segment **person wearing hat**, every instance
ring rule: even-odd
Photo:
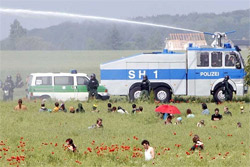
[[[89,94],[89,99],[91,96],[91,98],[95,97],[97,100],[98,96],[97,89],[99,87],[99,83],[97,79],[96,78],[95,74],[91,74],[89,82],[87,87]]]
[[[95,103],[92,108],[93,108],[92,112],[96,112],[99,113],[99,109],[98,111],[97,106]]]
[[[8,100],[9,99],[13,100],[13,95],[15,86],[11,76],[9,76],[11,75],[7,76],[5,83],[4,83],[2,88],[4,92],[4,90],[9,90]],[[5,99],[4,97],[3,99]]]
[[[242,106],[240,107],[241,113],[242,115],[244,112],[244,106]]]
[[[149,80],[148,79],[147,75],[145,75],[144,74],[143,79],[141,83],[141,94],[140,95],[141,99],[146,98],[148,99],[149,98],[149,94],[151,89],[151,85]]]
[[[222,81],[223,88],[224,86],[223,94],[225,94],[225,101],[231,100],[230,99],[230,94],[232,94],[231,89],[229,87],[229,82],[228,84],[229,77],[227,74],[224,78],[223,83]]]

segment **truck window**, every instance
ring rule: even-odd
[[[213,52],[211,53],[212,59],[212,67],[222,67],[222,52]]]
[[[54,77],[54,84],[57,85],[74,85],[73,76],[58,76]]]
[[[208,67],[209,65],[209,52],[200,52],[199,54],[198,52],[197,61],[197,66],[200,67]]]
[[[52,85],[52,77],[48,76],[39,76],[41,77],[36,77],[35,85]]]
[[[89,80],[85,77],[77,77],[77,85],[88,85]]]
[[[231,55],[227,54],[226,53],[225,60],[225,66],[230,66],[228,67],[233,66],[235,66],[236,58],[235,60],[235,55],[229,54]]]

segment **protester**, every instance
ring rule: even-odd
[[[195,117],[194,113],[193,115],[191,109],[187,109],[187,113],[186,111],[187,115],[187,118],[194,118]]]
[[[144,74],[143,79],[141,83],[141,94],[140,95],[141,99],[146,100],[144,99],[149,99],[149,94],[151,89],[151,85],[149,80],[148,79],[147,75],[145,75]]]
[[[204,149],[204,145],[203,144],[200,140],[199,136],[198,135],[194,135],[193,140],[194,145],[192,146],[190,150],[194,150],[193,151],[196,149],[203,150]]]
[[[70,106],[69,109],[70,113],[75,113],[75,108],[72,106]]]
[[[217,121],[222,119],[222,115],[219,114],[219,110],[217,107],[215,110],[215,114],[212,115],[211,120],[216,121]]]
[[[89,127],[88,128],[88,129],[101,128],[103,128],[102,119],[100,118],[98,118],[96,122],[97,123],[93,125]]]
[[[197,123],[197,127],[200,127],[205,126],[204,120],[202,120]]]
[[[58,112],[60,108],[59,107],[59,103],[57,101],[55,104],[55,109],[54,107],[53,112]]]
[[[76,113],[80,113],[78,112],[83,113],[85,112],[85,111],[81,103],[78,103],[78,108],[76,109]]]
[[[26,106],[22,104],[22,99],[19,99],[18,101],[18,105],[13,109],[16,110],[27,110],[27,107]]]
[[[66,146],[69,151],[76,152],[77,147],[76,146],[73,142],[74,141],[70,138],[69,137],[66,141],[67,145],[68,146]]]
[[[97,109],[97,105],[95,103],[92,108],[93,109],[92,112],[100,113],[98,112],[101,112]]]
[[[202,103],[202,110],[203,108],[202,114],[205,115],[209,115],[210,113],[207,107],[206,103]]]
[[[237,125],[238,128],[241,128],[241,122],[238,122]]]
[[[39,112],[42,112],[47,111],[49,110],[45,107],[45,103],[42,103],[41,105],[41,109],[40,107]]]
[[[117,112],[117,109],[114,105],[112,108],[112,112]]]
[[[59,111],[67,112],[67,108],[66,110],[65,105],[66,104],[62,103],[59,109]]]
[[[148,161],[154,159],[155,155],[154,148],[150,146],[150,145],[149,141],[145,140],[143,140],[141,144],[141,146],[142,144],[145,150],[145,160]]]
[[[110,103],[107,104],[108,110],[107,109],[108,113],[111,113],[112,111],[112,104]]]
[[[126,114],[124,113],[128,114],[128,112],[124,109],[122,107],[118,106],[118,107],[117,113]]]
[[[240,108],[241,112],[239,113],[243,114],[244,112],[244,106],[241,106]]]
[[[224,115],[228,115],[232,116],[232,114],[229,110],[227,106],[225,106],[224,109]]]
[[[175,124],[175,125],[182,124],[182,117],[177,117]]]
[[[132,114],[136,113],[136,104],[132,104]]]
[[[136,112],[142,113],[143,109],[143,107],[141,106],[139,106],[139,110]]]
[[[166,118],[165,124],[172,124],[172,118],[174,118],[170,115],[168,115],[167,120]]]

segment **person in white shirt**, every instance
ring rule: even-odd
[[[151,147],[149,141],[145,140],[143,140],[141,144],[142,144],[145,150],[145,160],[148,161],[154,159],[155,156],[154,149],[155,148]]]
[[[128,112],[124,109],[122,107],[118,106],[118,107],[117,113],[126,114],[124,113],[128,114]]]

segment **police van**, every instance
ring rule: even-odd
[[[222,37],[225,37],[225,33],[217,33],[215,38],[214,46],[194,47],[191,43],[184,53],[173,52],[166,49],[161,52],[144,53],[106,63],[100,65],[101,83],[108,88],[111,95],[129,95],[130,99],[133,100],[140,97],[141,87],[140,88],[141,81],[144,75],[147,75],[155,95],[155,99],[164,102],[170,101],[172,95],[206,96],[213,95],[215,101],[225,101],[225,95],[223,89],[223,80],[225,76],[230,76],[228,81],[230,90],[229,101],[233,96],[233,92],[237,95],[242,96],[247,90],[244,80],[245,73],[244,68],[245,66],[244,61],[240,53],[240,49],[229,43],[223,43]]]
[[[34,73],[30,74],[28,83],[27,96],[30,99],[40,98],[41,99],[55,99],[64,101],[69,100],[77,100],[84,101],[88,100],[89,92],[88,94],[87,86],[90,79],[87,75],[88,74],[81,73],[77,73],[74,69],[73,72],[69,73]],[[100,85],[97,90],[98,94],[98,99],[102,99],[104,100],[109,99],[108,89],[101,85]]]

